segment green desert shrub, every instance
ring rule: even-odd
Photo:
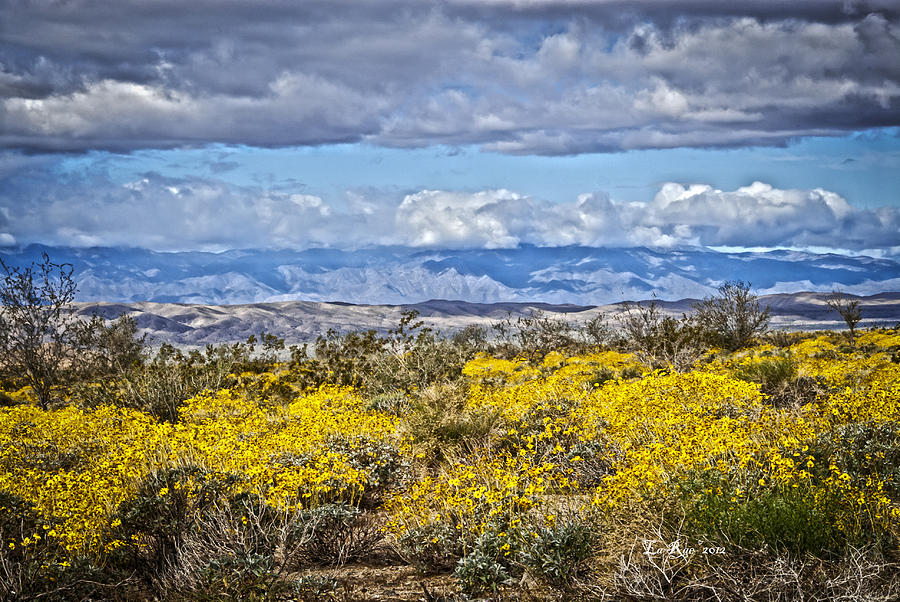
[[[683,370],[689,369],[700,357],[707,347],[704,327],[692,316],[684,315],[680,318],[664,315],[658,303],[654,301],[646,304],[626,304],[624,312],[618,317],[621,327],[621,347],[636,354],[646,363],[656,368]]]
[[[419,312],[412,310],[403,313],[398,325],[384,336],[373,330],[340,333],[332,329],[316,340],[310,358],[305,351],[292,353],[292,372],[299,385],[306,387],[316,387],[326,383],[359,387],[371,395],[387,398],[396,395],[410,395],[429,386],[452,382],[459,378],[466,361],[474,356],[476,349],[458,338],[447,338],[416,320]]]
[[[595,537],[592,529],[582,520],[565,520],[553,525],[537,529],[521,554],[523,563],[530,574],[554,588],[564,590],[569,589],[579,580],[584,578],[588,573],[588,561],[592,556]]]
[[[510,316],[492,324],[493,336],[493,353],[504,358],[522,357],[538,361],[552,351],[567,353],[576,353],[583,350],[586,345],[579,337],[579,333],[571,323],[562,318],[553,318],[540,311],[534,311],[525,316],[519,316],[514,320]],[[599,335],[599,329],[595,327],[594,332]]]
[[[833,556],[841,553],[848,543],[847,536],[839,527],[839,518],[846,510],[836,495],[831,495],[827,490],[808,485],[795,487],[774,485],[750,477],[744,482],[733,482],[729,476],[714,471],[692,472],[677,483],[677,494],[683,514],[683,531],[697,542],[722,545],[726,544],[751,549],[765,548],[773,551],[799,555]]]
[[[463,554],[463,542],[457,530],[446,521],[437,521],[406,530],[399,536],[394,544],[398,555],[423,573],[434,573],[448,571],[454,568]]]
[[[191,572],[183,582],[166,590],[167,597],[197,600],[272,600],[287,599],[292,590],[290,582],[282,578],[271,555],[248,553],[235,553],[210,558],[204,565],[191,567]]]
[[[513,561],[517,554],[518,538],[515,532],[488,527],[473,543],[458,561],[453,575],[462,591],[469,595],[476,595],[488,592],[497,592],[503,587],[513,584],[515,577],[521,575],[521,566]]]
[[[762,308],[757,297],[752,293],[750,282],[728,281],[718,287],[717,295],[706,298],[694,306],[696,322],[703,328],[706,337],[711,344],[732,351],[748,346],[756,336],[763,335],[767,332],[770,318],[770,310],[768,306]]]
[[[340,584],[335,578],[325,575],[312,574],[301,576],[294,580],[291,587],[292,598],[304,602],[315,602],[335,600]]]
[[[827,478],[829,468],[832,464],[851,477],[851,482],[862,485],[875,476],[882,483],[885,491],[890,495],[900,494],[900,424],[893,421],[879,423],[853,423],[841,426],[820,435],[809,444],[808,454],[815,458],[812,472],[821,478]]]
[[[404,419],[404,428],[411,437],[416,452],[428,466],[434,466],[459,454],[479,449],[489,448],[500,423],[500,414],[496,410],[472,408],[466,406],[466,389],[461,381],[447,385],[430,387],[418,393],[413,403],[412,410]]]
[[[770,395],[791,381],[797,374],[797,365],[790,357],[773,357],[749,364],[738,369],[735,374],[740,379],[760,384],[761,392]]]

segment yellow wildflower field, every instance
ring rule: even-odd
[[[124,530],[151,482],[154,504],[164,504],[183,487],[198,495],[198,481],[159,478],[182,469],[222,476],[221,500],[252,498],[273,511],[296,514],[336,505],[377,518],[380,535],[412,564],[466,574],[466,559],[491,553],[501,573],[531,563],[552,533],[593,533],[586,555],[615,542],[596,535],[619,524],[648,525],[639,517],[660,512],[671,536],[746,548],[759,546],[811,554],[839,554],[849,546],[881,546],[895,554],[900,530],[900,364],[896,363],[900,337],[893,331],[871,331],[850,347],[830,334],[808,336],[789,346],[761,345],[730,354],[711,349],[688,373],[650,368],[630,354],[610,350],[569,357],[554,351],[538,361],[475,356],[462,368],[463,404],[442,417],[457,430],[442,430],[444,453],[436,460],[420,453],[422,433],[416,430],[416,390],[402,394],[411,400],[390,411],[363,389],[326,385],[311,390],[292,383],[287,365],[271,373],[233,375],[231,388],[205,391],[181,403],[176,422],[164,422],[138,410],[106,405],[43,410],[26,403],[0,409],[0,488],[5,500],[20,500],[35,519],[32,532],[3,531],[3,548],[24,553],[52,541],[59,564],[86,558],[101,563],[121,552],[149,546],[147,536]],[[274,400],[264,391],[276,385],[290,394]],[[634,526],[633,541],[650,536]],[[817,530],[815,534],[796,522],[802,519]]]

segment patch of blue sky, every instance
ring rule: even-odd
[[[403,195],[428,189],[475,191],[501,188],[553,202],[571,202],[581,193],[605,192],[615,201],[649,201],[664,182],[708,184],[721,190],[733,190],[758,180],[786,190],[820,188],[836,192],[858,208],[900,206],[900,128],[887,128],[831,138],[822,137],[801,139],[787,147],[746,147],[730,149],[699,149],[687,148],[563,156],[520,156],[483,152],[476,147],[385,148],[364,144],[351,144],[271,149],[220,145],[191,149],[138,151],[124,156],[97,151],[63,160],[59,167],[62,171],[102,170],[117,182],[135,181],[148,171],[175,178],[201,178],[219,180],[232,185],[316,195],[338,208],[345,202],[348,191],[368,191],[400,200]]]

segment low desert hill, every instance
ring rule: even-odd
[[[625,311],[625,303],[596,306],[531,303],[471,303],[462,301],[432,300],[420,303],[401,305],[359,305],[336,302],[291,301],[234,305],[214,305],[146,302],[122,303],[79,303],[78,312],[83,315],[97,314],[111,320],[124,313],[134,318],[142,332],[147,333],[153,344],[169,343],[181,346],[194,346],[246,340],[247,336],[269,333],[282,337],[289,343],[308,342],[332,328],[341,332],[372,329],[383,332],[397,325],[404,311],[415,309],[426,324],[447,334],[471,324],[489,325],[508,317],[526,316],[539,310],[549,317],[566,319],[571,322],[584,322],[600,314],[606,315],[609,323],[615,325],[617,315]],[[836,329],[844,326],[839,316],[826,305],[826,293],[791,293],[760,296],[761,303],[770,307],[772,315],[771,328],[797,330]],[[863,297],[850,297],[859,299],[863,317],[862,326],[893,326],[900,322],[900,294],[892,292]],[[667,314],[678,315],[690,311],[697,299],[685,299],[678,301],[662,301],[658,303]]]

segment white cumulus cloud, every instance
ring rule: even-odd
[[[835,192],[822,189],[780,189],[759,181],[727,192],[705,184],[664,183],[650,202],[615,200],[603,192],[584,193],[569,202],[556,203],[505,189],[471,191],[423,190],[406,194],[374,190],[347,191],[342,204],[318,195],[235,185],[216,178],[170,177],[148,172],[129,182],[114,182],[99,168],[92,171],[64,174],[34,170],[22,182],[10,177],[0,192],[0,245],[42,243],[81,246],[135,246],[161,250],[257,248],[356,248],[378,245],[399,245],[426,248],[511,248],[519,245],[620,247],[641,246],[668,248],[679,246],[825,248],[894,256],[900,244],[900,207],[865,209],[853,206]]]

